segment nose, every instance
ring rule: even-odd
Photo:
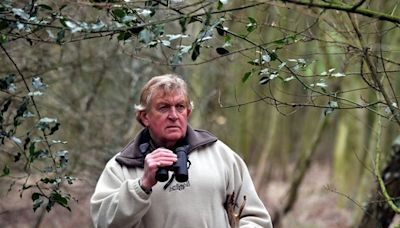
[[[177,119],[178,117],[178,112],[175,107],[171,107],[171,109],[170,109],[168,117],[171,119]]]

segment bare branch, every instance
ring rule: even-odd
[[[361,4],[359,3],[354,6],[342,3],[340,4],[332,2],[327,3],[323,2],[306,1],[296,0],[284,0],[284,2],[310,7],[314,7],[322,9],[331,9],[346,12],[358,14],[369,17],[378,19],[379,20],[392,22],[398,24],[400,24],[400,17],[395,16],[363,8],[358,8],[360,7],[356,5]],[[361,1],[362,5],[363,1]]]

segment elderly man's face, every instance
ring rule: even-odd
[[[167,94],[162,91],[159,92],[156,92],[152,98],[150,105],[147,111],[140,113],[141,119],[145,126],[149,128],[151,137],[157,145],[169,148],[174,146],[177,141],[185,136],[187,127],[188,118],[192,110],[188,107],[186,98],[182,92],[177,91]]]

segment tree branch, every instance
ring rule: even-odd
[[[318,8],[323,9],[331,9],[345,12],[359,14],[368,17],[375,18],[379,20],[392,22],[398,24],[400,24],[400,17],[394,16],[387,14],[367,9],[363,8],[358,8],[363,4],[363,0],[358,3],[354,6],[342,3],[343,4],[334,3],[330,2],[330,3],[317,2],[311,1],[306,1],[298,0],[300,1],[292,0],[281,0],[284,2],[292,3],[292,4],[305,6]]]
[[[361,6],[366,0],[362,0],[356,4],[352,7],[352,10],[354,10]]]

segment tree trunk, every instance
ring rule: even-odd
[[[360,228],[385,228],[389,227],[394,217],[395,213],[386,201],[384,197],[378,184],[377,185],[372,197],[369,201],[360,224],[359,225]],[[400,137],[398,137],[392,146],[393,152],[391,158],[382,172],[382,177],[384,182],[387,189],[388,194],[395,199],[397,198],[397,203],[400,196]]]

